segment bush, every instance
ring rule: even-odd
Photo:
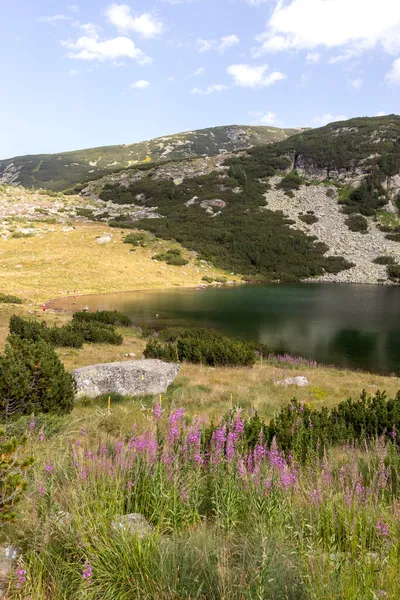
[[[249,343],[230,339],[212,330],[204,329],[185,329],[177,328],[163,330],[160,334],[160,340],[150,340],[147,345],[144,354],[146,358],[158,358],[169,362],[184,361],[206,364],[212,366],[251,366],[255,363],[256,355],[253,346]]]
[[[33,458],[28,456],[20,458],[16,456],[17,452],[25,442],[24,438],[17,439],[16,437],[10,438],[7,435],[5,430],[2,426],[0,429],[0,524],[12,521],[15,517],[14,507],[22,500],[27,484],[24,474],[33,462]]]
[[[305,223],[310,225],[314,224],[318,222],[318,217],[314,216],[316,215],[308,214],[304,214],[306,215],[301,215],[300,214],[299,219]]]
[[[187,265],[189,261],[183,258],[181,254],[181,250],[177,249],[168,250],[166,253],[164,253],[153,256],[153,260],[162,261],[166,262],[168,265],[175,266],[182,266]]]
[[[399,233],[395,233],[389,234],[386,235],[385,238],[392,241],[400,242],[400,231]]]
[[[84,311],[80,311],[73,314],[73,321],[96,322],[106,324],[106,325],[121,326],[127,327],[132,325],[131,319],[126,315],[120,312],[115,310],[116,311],[99,311],[91,313]]]
[[[85,342],[96,343],[107,343],[115,345],[122,345],[123,337],[115,331],[114,327],[93,319],[83,320],[79,317],[66,325],[62,327],[53,326],[49,328],[46,323],[26,319],[13,315],[10,320],[10,333],[17,335],[21,338],[34,341],[43,340],[55,347],[68,347],[81,348]]]
[[[117,333],[112,325],[107,325],[95,321],[91,322],[74,322],[72,326],[75,333],[79,334],[85,342],[94,343],[105,343],[113,345],[121,345],[123,341],[123,336]]]
[[[214,280],[212,277],[208,276],[204,276],[203,278],[202,276],[202,281],[206,281],[204,282],[211,284],[215,281]]]
[[[0,303],[4,303],[21,304],[23,303],[23,300],[17,296],[0,293]]]
[[[368,223],[366,219],[361,215],[350,215],[346,220],[346,224],[350,230],[351,231],[355,232],[366,233],[368,230]]]
[[[300,189],[299,188],[302,183],[302,179],[295,170],[286,175],[278,184],[276,187],[285,191],[286,192]]]
[[[400,283],[400,265],[394,264],[396,265],[391,265],[387,267],[387,269],[388,277],[392,280]]]
[[[373,260],[374,263],[380,265],[391,265],[395,264],[395,260],[394,258],[390,256],[386,256],[382,255],[383,256],[379,256]]]
[[[48,413],[65,414],[72,410],[75,390],[72,375],[67,372],[57,355],[53,347],[43,340],[36,340],[23,339],[16,335],[9,335],[4,352],[0,357],[0,409],[5,418],[19,414]]]
[[[123,243],[130,244],[135,247],[145,247],[148,239],[148,238],[149,237],[142,233],[131,233],[124,237]]]

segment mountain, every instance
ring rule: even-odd
[[[182,133],[133,144],[101,147],[56,154],[22,156],[0,161],[0,184],[21,185],[25,187],[43,188],[57,191],[65,189],[79,182],[100,176],[108,172],[123,169],[139,163],[148,163],[201,156],[210,156],[232,152],[240,149],[262,144],[268,144],[286,139],[292,135],[303,131],[303,129],[282,129],[266,126],[235,126],[224,126]]]
[[[176,240],[217,266],[254,280],[273,281],[291,281],[303,279],[365,283],[400,281],[400,199],[400,116],[391,115],[384,117],[351,119],[300,133],[269,145],[258,145],[237,153],[132,167],[79,186],[82,196],[104,200],[104,209],[91,216],[117,226],[146,229],[161,238]]]

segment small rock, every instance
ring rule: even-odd
[[[151,524],[146,520],[144,516],[138,513],[133,513],[126,515],[118,516],[112,523],[112,527],[117,530],[127,531],[127,532],[140,538],[142,538],[153,533],[153,528]]]
[[[285,386],[294,385],[300,387],[306,387],[309,385],[309,381],[306,377],[298,376],[297,377],[291,378],[287,378],[283,380],[274,382],[276,385],[280,385]]]
[[[97,238],[96,239],[97,243],[102,245],[110,243],[112,240],[112,236],[109,234],[104,234],[104,235]]]

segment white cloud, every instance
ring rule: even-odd
[[[252,6],[260,6],[260,5],[265,3],[269,1],[270,0],[246,0],[249,5]]]
[[[344,115],[333,115],[329,113],[328,113],[321,116],[318,116],[313,119],[314,123],[315,123],[320,126],[323,126],[329,123],[340,121],[343,121],[348,119],[348,117]]]
[[[200,76],[204,74],[206,70],[205,69],[204,67],[199,67],[198,69],[191,73],[188,77],[190,78]]]
[[[75,69],[71,69],[68,74],[69,74],[70,77],[73,77],[78,75],[79,73],[79,71]]]
[[[152,38],[162,33],[164,27],[163,23],[150,13],[144,13],[138,16],[133,16],[130,7],[125,4],[113,4],[106,8],[106,15],[111,23],[119,29],[123,31],[134,31],[146,38]]]
[[[339,0],[289,0],[285,3],[281,0],[275,0],[275,8],[269,21],[265,32],[256,38],[260,43],[257,54],[287,50],[314,50],[320,47],[328,49],[343,49],[339,59],[345,59],[381,45],[387,53],[396,53],[400,48],[400,0]]]
[[[140,80],[133,82],[130,86],[131,88],[136,89],[145,89],[149,87],[150,86],[150,82],[146,80]]]
[[[216,49],[221,52],[223,52],[228,49],[240,43],[240,40],[238,36],[233,34],[226,36],[222,36],[219,40],[211,39],[207,40],[199,37],[196,41],[197,51],[201,53],[207,52],[211,50]]]
[[[277,121],[277,115],[273,112],[252,112],[248,115],[254,118],[254,121],[250,124],[255,125],[272,125],[270,126],[276,125]]]
[[[146,56],[144,52],[135,46],[134,42],[130,39],[126,37],[118,37],[110,39],[104,41],[100,41],[99,27],[89,23],[81,27],[86,34],[80,37],[75,41],[69,40],[61,41],[62,46],[68,50],[68,57],[75,59],[90,61],[97,60],[99,61],[116,60],[123,57],[134,59],[140,65],[150,64],[152,61],[151,57]]]
[[[386,74],[386,79],[389,83],[394,84],[400,84],[400,58],[398,58],[392,63],[392,67],[390,71]]]
[[[209,95],[215,93],[220,93],[225,90],[228,89],[227,86],[220,84],[213,84],[204,89],[202,89],[198,87],[196,87],[191,90],[191,94],[198,95],[203,95],[201,94]]]
[[[198,53],[203,53],[209,51],[213,49],[215,45],[215,40],[207,40],[200,38],[198,38],[196,42]]]
[[[60,21],[71,20],[72,17],[67,16],[63,14],[55,14],[57,15],[49,16],[42,16],[37,19],[38,22],[53,23]]]
[[[218,47],[221,52],[223,52],[228,49],[235,45],[239,44],[240,42],[239,37],[234,34],[226,36],[225,36],[221,38],[220,42],[219,47]]]
[[[319,62],[320,60],[320,54],[317,52],[309,52],[306,56],[306,61],[311,64],[315,64]]]
[[[358,78],[351,82],[351,86],[355,88],[356,89],[360,89],[363,85],[363,80],[360,78]]]
[[[252,88],[257,87],[266,87],[286,78],[286,75],[278,71],[267,73],[268,65],[253,66],[244,64],[236,64],[228,67],[227,72],[233,77],[235,85]]]
[[[384,111],[380,111],[374,116],[378,117],[381,117],[386,115],[387,113]]]

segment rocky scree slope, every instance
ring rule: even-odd
[[[254,147],[241,152],[152,165],[142,165],[111,174],[78,187],[81,194],[92,201],[102,200],[104,204],[103,219],[114,225],[151,230],[158,237],[176,240],[218,266],[253,280],[272,281],[289,281],[305,279],[367,283],[389,282],[387,266],[373,262],[385,255],[394,264],[400,263],[399,248],[400,227],[399,208],[400,178],[400,117],[392,115],[387,117],[354,119],[305,132],[274,144]],[[365,220],[365,232],[349,231],[348,217]]]
[[[282,129],[266,126],[238,126],[234,125],[211,128],[162,137],[140,143],[101,147],[56,154],[22,156],[0,161],[0,184],[21,185],[28,187],[42,188],[58,191],[63,190],[79,182],[92,179],[113,171],[123,169],[138,163],[171,160],[193,157],[218,155],[259,144],[267,144],[282,140],[302,131],[302,129]]]

